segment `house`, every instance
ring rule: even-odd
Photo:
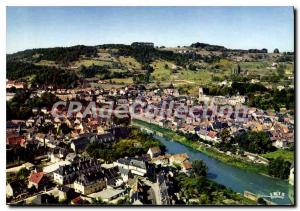
[[[59,201],[63,201],[69,198],[71,198],[72,195],[74,195],[74,189],[70,188],[66,186],[58,186],[57,189],[58,193]]]
[[[80,160],[80,156],[78,154],[74,153],[68,153],[65,158],[65,161],[68,161],[72,163],[76,162]]]
[[[96,199],[102,198],[101,199],[105,202],[109,202],[119,197],[124,195],[125,194],[125,190],[120,188],[116,189],[112,188],[109,188],[105,189],[99,192],[95,193],[89,195],[89,197]]]
[[[131,170],[132,173],[137,175],[142,176],[146,175],[148,171],[147,164],[144,160],[137,158],[121,158],[119,159],[113,163],[115,165],[113,166],[118,166],[125,169],[130,170]]]
[[[267,117],[266,116],[263,120],[263,124],[267,126],[271,126],[272,125],[272,121],[271,118]]]
[[[32,201],[30,201],[30,205],[48,205],[50,204],[55,205],[59,204],[58,203],[57,199],[51,194],[44,193],[36,195]]]
[[[170,156],[169,160],[171,164],[175,164],[174,163],[182,165],[180,164],[182,164],[189,159],[189,156],[185,153],[181,153],[183,154],[175,154]]]
[[[7,80],[6,84],[6,88],[10,88],[15,87],[17,89],[23,89],[25,85],[25,83],[23,82],[19,82],[15,81]]]
[[[166,181],[167,179],[165,175],[161,174],[160,173],[157,177],[157,182],[159,189],[159,194],[160,204],[165,205],[169,205],[171,204],[171,200],[170,195],[168,189],[167,181]]]
[[[75,192],[82,193],[80,194],[87,195],[99,191],[106,187],[106,180],[104,176],[103,172],[99,171],[95,171],[93,172],[89,172],[81,174],[74,182],[74,186]]]
[[[72,163],[66,160],[63,161],[63,160],[60,161],[56,162],[52,164],[48,165],[44,167],[43,167],[42,171],[50,177],[51,180],[53,176],[53,172],[55,172],[60,166],[69,165]]]
[[[132,178],[128,181],[128,183],[129,187],[131,188],[129,193],[129,197],[132,204],[136,205],[149,204],[151,203],[151,200],[149,200],[149,192],[150,186],[146,185],[140,178],[136,177]]]
[[[125,183],[128,182],[129,179],[132,175],[131,171],[128,169],[123,168],[120,166],[118,166],[118,170],[120,174],[120,176]]]
[[[114,136],[110,133],[100,134],[87,133],[82,135],[78,138],[72,141],[71,146],[71,150],[72,148],[74,152],[83,152],[89,143],[99,143],[107,145],[112,145],[116,141]]]
[[[278,139],[272,143],[272,147],[273,146],[279,149],[286,148],[287,148],[288,145],[288,141],[284,139]]]
[[[6,101],[11,101],[9,100],[13,99],[13,97],[14,97],[16,93],[7,92],[6,95]]]
[[[149,148],[149,149],[147,153],[151,158],[152,159],[155,157],[159,156],[161,153],[161,151],[159,147],[153,147]]]
[[[161,155],[157,157],[155,157],[150,161],[156,165],[167,166],[169,163],[169,159],[170,155],[168,154],[166,155]]]
[[[130,45],[133,47],[148,47],[153,48],[154,47],[154,43],[150,42],[134,42]]]
[[[60,147],[56,147],[54,148],[50,148],[48,154],[47,152],[48,157],[50,160],[50,162],[55,163],[60,161],[64,158],[65,158],[68,152],[68,150]]]
[[[35,135],[35,139],[45,144],[47,144],[45,143],[49,141],[50,140],[46,140],[46,135],[42,133],[36,133]]]
[[[217,136],[217,132],[213,131],[209,131],[207,134],[207,140],[209,141],[216,142],[220,142],[220,140]]]
[[[71,200],[71,204],[74,205],[85,205],[90,204],[90,202],[82,197],[80,196],[77,197]]]
[[[26,141],[25,136],[17,134],[7,134],[6,143],[8,145],[18,145],[24,147],[25,147]]]
[[[116,138],[126,138],[130,132],[131,129],[127,127],[111,127],[113,128],[109,129],[109,132]]]
[[[6,189],[6,195],[8,198],[12,197],[16,198],[18,196],[22,194],[26,194],[27,192],[27,183],[26,185],[25,180],[19,180],[15,181],[12,182],[8,183],[7,182]]]
[[[207,131],[204,129],[198,129],[200,130],[196,132],[199,137],[204,140],[212,142],[219,142],[221,141],[220,138],[217,137],[217,132],[210,130],[211,131]]]
[[[22,165],[22,166],[28,170],[30,170],[30,171],[34,169],[35,166],[33,166],[35,165],[29,162],[27,162]]]
[[[189,161],[184,161],[182,164],[182,168],[183,172],[187,173],[191,171],[192,169],[192,163]]]
[[[285,87],[280,85],[276,87],[278,88],[277,89],[280,91],[284,89]]]
[[[74,163],[72,163],[68,165],[59,166],[57,170],[53,172],[53,181],[58,184],[60,184],[60,185],[73,183],[81,174],[84,174],[88,172],[96,171],[100,171],[101,167],[100,163],[96,160],[91,158],[81,158],[80,160]]]
[[[28,180],[29,184],[28,182],[28,188],[30,188],[34,186],[37,190],[41,190],[46,184],[47,186],[48,180],[48,179],[45,173],[43,172],[32,172]]]
[[[263,157],[258,155],[258,154],[247,152],[245,150],[244,155],[245,156],[251,161],[255,163],[257,163],[262,164],[267,166],[269,164],[269,160]]]
[[[122,174],[126,174],[126,171],[130,171],[123,168],[116,167],[104,169],[104,174],[106,179],[107,187],[110,187],[115,188],[119,187],[125,182],[122,176],[126,176],[125,175],[121,175],[121,173],[119,169],[123,170]],[[128,172],[127,173],[128,175]]]

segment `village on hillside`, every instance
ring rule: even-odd
[[[249,189],[239,193],[210,179],[210,168],[204,161],[178,149],[176,153],[162,143],[158,137],[162,137],[192,148],[233,167],[287,181],[290,186],[294,186],[294,88],[293,53],[287,52],[281,53],[277,48],[270,54],[266,49],[234,50],[219,46],[197,43],[190,46],[171,48],[157,47],[152,43],[135,42],[131,45],[105,45],[94,47],[77,46],[68,48],[39,49],[26,51],[8,55],[6,94],[7,108],[6,145],[7,159],[6,170],[7,180],[6,195],[8,205],[45,205],[49,204],[94,205],[176,205],[217,204],[232,205],[277,204],[269,198],[263,197]],[[293,194],[288,196],[293,201]]]

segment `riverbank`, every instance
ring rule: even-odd
[[[265,176],[268,176],[268,170],[266,166],[260,164],[256,164],[252,163],[239,159],[233,157],[224,153],[222,153],[215,149],[204,145],[199,142],[190,141],[185,137],[176,133],[176,132],[170,129],[165,128],[161,127],[160,126],[155,124],[149,123],[139,120],[134,119],[133,121],[132,119],[132,124],[140,127],[144,127],[154,131],[160,133],[165,137],[169,139],[180,143],[186,146],[190,147],[218,160],[232,166],[245,170],[261,174]]]

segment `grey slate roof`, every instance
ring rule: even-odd
[[[125,165],[129,165],[137,167],[144,169],[147,169],[147,165],[145,161],[141,159],[137,158],[121,158],[117,160],[117,162]]]

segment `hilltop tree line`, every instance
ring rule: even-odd
[[[66,47],[44,48],[36,49],[32,49],[23,51],[13,54],[7,56],[7,60],[16,60],[25,59],[30,61],[31,62],[38,62],[42,60],[46,60],[53,61],[58,64],[65,64],[65,65],[69,63],[77,60],[82,56],[91,57],[95,57],[97,54],[97,48],[92,46],[76,45],[78,46]]]

